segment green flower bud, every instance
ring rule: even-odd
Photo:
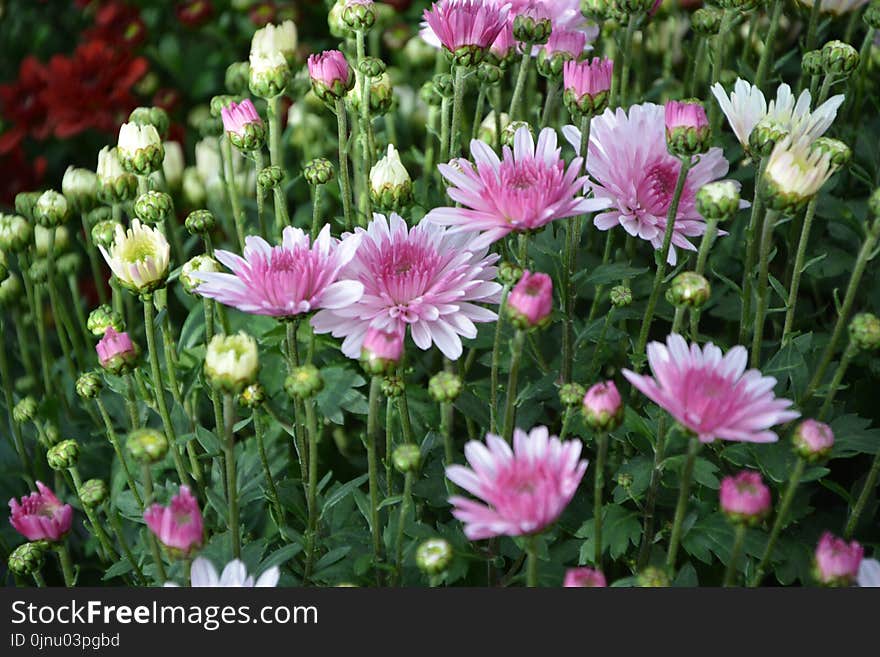
[[[284,386],[285,390],[290,397],[294,399],[308,399],[318,394],[324,388],[324,382],[321,374],[317,367],[313,365],[305,365],[294,369],[284,382]]]
[[[45,560],[46,544],[42,541],[35,541],[22,544],[15,548],[10,555],[8,561],[9,570],[17,575],[22,576],[38,573],[43,567]]]
[[[191,212],[187,217],[185,221],[185,225],[188,232],[193,235],[205,235],[211,233],[216,226],[216,220],[213,214],[207,210],[202,209]]]
[[[38,191],[21,192],[16,195],[14,203],[16,212],[24,217],[29,221],[34,221],[34,208],[42,193]]]
[[[351,30],[357,32],[362,32],[367,31],[376,23],[376,8],[371,0],[348,0],[343,6],[341,13],[342,22]]]
[[[514,263],[505,261],[500,264],[498,271],[498,280],[505,286],[512,287],[522,278],[523,272],[522,268]]]
[[[134,206],[135,215],[144,222],[152,224],[164,221],[171,217],[174,211],[173,202],[170,196],[166,193],[158,191],[149,191],[137,197]]]
[[[452,546],[445,539],[439,538],[434,538],[423,541],[418,547],[416,553],[416,562],[419,569],[428,576],[435,576],[441,574],[446,571],[450,564],[453,556]]]
[[[869,209],[872,215],[876,218],[880,219],[880,188],[877,188],[872,194],[869,199],[868,204]]]
[[[112,219],[112,210],[109,206],[101,205],[94,208],[86,214],[86,222],[89,227],[93,227],[99,222]]]
[[[552,23],[550,18],[540,18],[526,14],[520,14],[515,17],[513,25],[513,30],[514,38],[518,41],[527,44],[545,44],[549,39],[552,29]]]
[[[474,45],[460,47],[453,52],[444,49],[444,51],[452,63],[453,67],[461,66],[467,68],[476,67],[486,59],[488,51]]]
[[[682,272],[674,278],[666,292],[666,299],[672,305],[678,308],[702,308],[711,296],[711,287],[706,278],[694,272]]]
[[[415,472],[418,470],[420,463],[420,450],[418,446],[414,444],[409,443],[401,445],[394,449],[392,457],[393,464],[398,471],[405,474]]]
[[[54,228],[45,228],[39,224],[34,227],[34,245],[37,256],[42,257],[48,255],[50,231],[54,231],[54,252],[57,256],[68,249],[70,245],[69,231],[65,226],[61,226]]]
[[[13,420],[20,425],[31,421],[35,418],[37,411],[37,403],[33,397],[28,396],[21,399],[13,408]]]
[[[419,98],[427,105],[431,107],[440,107],[442,102],[442,96],[438,94],[436,88],[434,80],[431,80],[424,83],[419,90]]]
[[[749,151],[754,155],[760,157],[765,157],[770,155],[777,143],[782,141],[789,134],[787,130],[777,123],[768,117],[760,121],[751,132],[749,139]]]
[[[381,59],[374,57],[366,57],[358,64],[358,68],[361,74],[369,78],[378,78],[387,72],[387,66]]]
[[[434,75],[433,81],[434,91],[440,98],[452,99],[454,92],[454,87],[452,75],[445,73]]]
[[[660,568],[649,566],[639,573],[637,579],[637,583],[639,587],[654,588],[670,586],[670,581],[668,575]]]
[[[828,154],[831,162],[834,167],[839,169],[847,166],[852,157],[852,150],[844,142],[834,139],[826,137],[819,137],[811,144],[811,149],[815,149]]]
[[[477,79],[482,84],[493,86],[497,85],[502,81],[504,73],[500,67],[489,63],[482,63],[477,70]]]
[[[581,10],[585,17],[591,18],[595,21],[601,23],[611,21],[615,21],[626,24],[626,15],[622,14],[620,9],[614,1],[610,0],[581,0]]]
[[[77,380],[75,385],[77,394],[84,399],[92,399],[98,396],[103,386],[102,380],[96,372],[90,371],[82,374]]]
[[[107,250],[113,243],[115,238],[116,228],[120,223],[114,220],[106,220],[96,223],[91,231],[92,239],[97,246],[102,246]]]
[[[279,166],[269,166],[262,169],[258,175],[258,183],[261,189],[268,191],[274,189],[280,185],[284,178],[284,172]]]
[[[93,310],[89,315],[87,322],[87,329],[94,335],[99,337],[104,335],[107,329],[111,327],[118,332],[123,332],[125,329],[125,323],[121,314],[114,311],[110,305],[102,304]]]
[[[576,383],[566,383],[561,386],[559,390],[559,398],[564,407],[575,407],[580,406],[583,402],[584,395],[586,394],[586,390],[583,385]]]
[[[253,337],[241,331],[233,335],[215,335],[208,345],[205,358],[204,372],[213,386],[227,393],[238,393],[245,387],[255,382],[259,367],[257,344]]]
[[[79,252],[71,252],[61,255],[56,261],[56,270],[61,276],[66,277],[75,276],[80,270],[82,263],[82,258]]]
[[[140,125],[153,125],[162,139],[167,137],[170,124],[170,119],[165,109],[158,107],[138,107],[133,110],[129,116],[128,122]]]
[[[46,456],[48,465],[55,470],[63,470],[75,467],[79,459],[80,451],[77,441],[71,440],[65,440],[55,445],[48,450]]]
[[[455,401],[461,393],[463,386],[461,378],[452,372],[440,371],[429,379],[428,390],[430,395],[433,400],[439,403],[451,403]]]
[[[309,185],[314,186],[327,184],[333,180],[335,174],[333,165],[329,160],[322,158],[317,158],[307,163],[303,170],[304,176]]]
[[[41,195],[33,208],[34,220],[40,225],[47,228],[56,227],[66,223],[69,218],[71,213],[70,206],[66,198],[61,194],[53,190],[48,190]]]
[[[374,207],[389,211],[399,211],[412,204],[413,184],[408,172],[402,163],[398,152],[393,145],[389,145],[387,155],[378,161],[372,168],[369,175],[371,199]]]
[[[126,441],[126,447],[134,459],[140,463],[149,465],[161,461],[167,453],[169,446],[167,438],[165,434],[156,429],[150,428],[141,428],[130,433]]]
[[[158,129],[151,123],[145,123],[141,124],[131,122],[123,124],[120,128],[117,149],[119,162],[124,170],[131,174],[142,176],[148,176],[152,173],[161,170],[165,154],[163,145]]]
[[[513,148],[514,140],[516,132],[521,128],[524,127],[528,128],[534,139],[534,131],[531,125],[523,121],[511,121],[502,131],[502,144],[511,148]]]
[[[20,278],[14,272],[8,272],[4,279],[0,283],[0,306],[7,307],[12,307],[21,298],[23,289]]]
[[[696,194],[696,204],[697,210],[704,218],[724,221],[733,218],[739,209],[740,199],[739,187],[731,181],[719,181],[703,185]]]
[[[632,302],[633,298],[631,289],[627,286],[623,285],[619,285],[613,287],[610,291],[609,295],[611,303],[615,308],[619,308],[629,306]]]
[[[565,63],[573,59],[572,53],[562,50],[553,52],[549,52],[546,48],[540,48],[536,61],[537,69],[542,76],[555,81],[562,79],[564,67]]]
[[[27,272],[28,279],[35,284],[42,284],[48,282],[48,264],[45,257],[34,260],[31,264]]]
[[[72,207],[79,212],[91,210],[97,201],[98,187],[98,177],[94,172],[87,169],[69,166],[66,170],[62,180],[62,192]]]
[[[79,492],[79,496],[83,504],[87,508],[94,508],[99,506],[107,499],[109,491],[105,482],[99,479],[91,479],[84,482]]]
[[[250,66],[248,61],[242,61],[230,64],[227,68],[225,74],[225,85],[228,92],[233,95],[240,96],[248,93],[249,89]]]
[[[0,213],[0,250],[17,253],[23,250],[30,245],[33,235],[33,230],[30,224],[23,216]]]
[[[834,40],[826,43],[821,50],[822,63],[824,71],[827,75],[834,75],[848,77],[855,71],[859,63],[859,53],[855,48],[844,42],[838,40]]]
[[[401,377],[394,374],[388,374],[381,380],[381,389],[384,396],[388,398],[397,398],[404,392],[405,386],[403,379]]]
[[[712,36],[717,34],[720,30],[722,16],[722,12],[715,8],[711,7],[704,7],[696,10],[691,16],[691,24],[695,33],[704,36]]]
[[[256,56],[252,53],[250,64],[249,88],[253,94],[261,98],[268,99],[274,98],[285,92],[291,75],[289,65],[280,53],[276,53],[272,56]]]
[[[849,332],[851,341],[859,350],[866,351],[873,351],[880,348],[880,319],[875,315],[871,313],[859,313],[854,316],[849,325]]]
[[[386,72],[377,77],[370,78],[369,82],[370,86],[369,99],[369,103],[370,111],[373,116],[384,115],[390,110],[393,103],[393,87],[390,77]],[[359,79],[347,96],[348,103],[354,111],[359,112],[362,100],[362,93]]]
[[[238,400],[241,405],[248,408],[255,408],[261,406],[264,402],[266,398],[266,393],[264,387],[258,382],[256,382],[243,389],[239,396]]]
[[[179,279],[183,287],[186,292],[192,294],[202,281],[198,274],[204,272],[218,272],[222,271],[218,262],[210,256],[206,255],[199,255],[192,258],[183,265],[180,272]]]
[[[880,29],[880,2],[875,0],[866,7],[862,18],[864,22],[869,28],[875,29]]]
[[[43,448],[47,450],[60,443],[60,432],[57,426],[53,423],[47,421],[43,427],[43,431],[38,433],[38,442]]]
[[[815,76],[822,75],[824,71],[822,53],[820,50],[811,50],[802,55],[801,67],[802,71],[805,76]]]

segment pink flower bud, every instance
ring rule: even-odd
[[[353,85],[353,78],[351,69],[343,53],[337,50],[328,50],[319,54],[311,55],[307,62],[309,73],[315,93],[324,100],[341,99]]]
[[[574,587],[607,587],[605,575],[600,571],[585,566],[580,568],[575,568],[567,569],[565,574],[563,586],[567,588]]]
[[[858,542],[854,541],[848,543],[826,531],[822,536],[816,548],[814,560],[814,576],[819,583],[828,586],[848,586],[856,579],[863,556],[864,549]]]
[[[21,498],[20,502],[13,498],[8,503],[11,511],[10,522],[14,529],[31,541],[46,540],[54,542],[58,541],[68,533],[72,525],[73,509],[69,504],[62,504],[52,491],[41,482],[37,480],[36,484],[38,491]]]
[[[711,140],[711,130],[705,110],[702,105],[697,102],[668,101],[665,106],[665,119],[667,146],[669,151],[678,157],[688,157],[705,152],[709,149]]]
[[[769,489],[763,482],[759,472],[743,471],[736,475],[724,478],[721,483],[719,492],[721,509],[732,522],[753,523],[759,521],[769,512],[771,504],[771,494]]]
[[[189,487],[181,486],[177,495],[172,498],[169,506],[165,507],[158,504],[154,504],[144,512],[144,519],[148,527],[165,546],[187,552],[193,548],[201,545],[203,537],[203,519],[196,499],[191,493]]]
[[[103,336],[96,346],[96,350],[101,366],[109,371],[118,374],[124,371],[136,362],[138,354],[137,349],[127,332],[117,332],[112,327],[108,327]]]
[[[665,123],[667,131],[671,131],[677,128],[689,128],[700,129],[709,126],[707,115],[702,105],[696,103],[677,101],[668,101],[665,105]]]
[[[622,419],[624,409],[618,389],[613,381],[598,383],[588,389],[583,399],[583,408],[585,420],[588,426],[597,431],[610,431],[617,427]]]
[[[833,431],[830,426],[812,419],[807,419],[798,426],[792,438],[795,452],[800,456],[811,461],[816,461],[828,456],[835,442]]]
[[[402,356],[404,347],[404,332],[398,329],[388,331],[371,327],[367,331],[362,348],[361,361],[365,369],[372,374],[378,374],[385,373],[399,362]]]
[[[515,325],[521,329],[535,327],[545,322],[551,314],[553,305],[553,286],[551,278],[546,274],[538,272],[534,273],[525,270],[521,278],[509,295],[507,301],[508,311]]]
[[[228,106],[222,108],[221,113],[224,128],[226,132],[230,132],[240,136],[244,136],[245,127],[251,124],[262,124],[262,121],[251,100],[245,99],[240,103],[230,102]]]
[[[563,70],[564,90],[572,94],[575,100],[579,101],[586,96],[595,97],[610,91],[614,63],[612,59],[595,57],[591,60],[578,61],[572,60],[566,63]]]

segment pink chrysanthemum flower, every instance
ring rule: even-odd
[[[776,378],[762,376],[761,372],[754,369],[746,371],[748,352],[743,346],[735,346],[723,355],[721,349],[709,342],[702,349],[695,343],[689,346],[680,335],[670,334],[665,344],[653,342],[647,346],[648,359],[654,378],[623,369],[624,376],[640,391],[672,415],[678,422],[698,436],[701,442],[711,442],[717,439],[761,443],[778,441],[778,436],[770,428],[797,418],[801,413],[789,409],[793,402],[773,396]]]
[[[736,522],[749,522],[758,520],[763,517],[769,512],[771,504],[771,494],[769,488],[763,483],[760,473],[752,471],[742,471],[736,475],[725,477],[721,482],[719,492],[719,501],[722,512]]]
[[[665,110],[663,106],[647,103],[630,107],[628,114],[624,109],[608,110],[592,120],[588,153],[587,170],[592,180],[589,185],[597,199],[606,199],[612,205],[608,211],[596,215],[594,225],[601,230],[608,230],[619,224],[630,234],[650,242],[655,249],[661,249],[666,225],[666,218],[681,167],[680,161],[668,152],[665,133]],[[695,197],[701,186],[727,175],[729,164],[718,147],[709,149],[689,171],[679,205],[671,245],[688,250],[697,250],[688,238],[703,235],[706,223],[696,210]],[[563,132],[570,143],[579,151],[581,138],[580,131],[573,126],[565,126]],[[677,261],[675,249],[671,247],[668,260],[672,265]]]
[[[551,34],[547,43],[541,47],[548,56],[559,53],[563,53],[575,58],[580,57],[586,49],[587,45],[587,37],[584,32],[576,30],[554,29]]]
[[[465,455],[471,467],[453,465],[446,467],[446,476],[452,482],[481,499],[483,503],[459,496],[452,496],[453,515],[465,525],[464,532],[471,541],[498,536],[514,536],[538,533],[557,519],[573,497],[588,465],[588,460],[580,460],[581,444],[579,440],[561,441],[555,436],[550,436],[547,427],[539,426],[527,433],[520,429],[514,430],[513,449],[500,437],[491,433],[486,435],[486,444],[471,440],[465,447]]]
[[[587,567],[567,569],[565,573],[563,587],[569,588],[588,587],[606,587],[607,583],[604,575],[601,571]]]
[[[354,256],[360,242],[360,236],[351,235],[339,242],[331,237],[329,223],[322,230],[311,247],[309,237],[300,229],[287,226],[283,232],[282,245],[273,247],[259,236],[248,236],[245,241],[244,257],[222,250],[214,252],[217,259],[233,273],[192,272],[192,276],[202,281],[194,291],[201,296],[211,298],[247,313],[280,317],[292,317],[323,308],[342,308],[358,301],[363,293],[363,284],[338,275]]]
[[[606,57],[602,59],[596,57],[591,60],[578,61],[574,60],[565,63],[563,73],[564,89],[571,92],[576,100],[588,95],[592,97],[601,93],[610,92],[614,61]]]
[[[36,484],[38,491],[23,497],[18,501],[13,498],[9,500],[10,514],[10,522],[14,529],[30,541],[46,540],[54,542],[59,540],[69,532],[72,524],[73,510],[69,504],[62,504],[53,491],[38,480]]]
[[[244,136],[246,126],[253,124],[261,124],[262,121],[253,104],[250,99],[245,99],[240,103],[230,102],[229,105],[221,109],[221,116],[225,131],[233,133],[240,136]]]
[[[172,498],[169,506],[165,507],[158,504],[152,504],[144,513],[144,520],[150,530],[159,540],[165,546],[187,552],[194,547],[201,545],[203,538],[203,521],[197,500],[191,493],[189,487],[181,485],[178,494]]]
[[[821,537],[814,554],[814,575],[819,583],[828,586],[848,586],[856,580],[864,554],[864,548],[856,541],[847,542],[826,531]]]
[[[113,371],[121,370],[127,365],[133,364],[137,359],[138,354],[137,349],[127,332],[118,332],[111,326],[106,329],[102,338],[96,345],[96,351],[100,365],[104,368]]]
[[[446,357],[455,360],[462,354],[461,337],[474,338],[478,334],[474,322],[491,322],[497,318],[496,313],[475,304],[480,303],[494,304],[499,301],[501,286],[495,282],[497,255],[487,255],[486,248],[475,248],[472,234],[453,234],[424,220],[410,230],[400,216],[392,214],[389,220],[377,213],[366,230],[357,227],[355,235],[362,240],[355,256],[340,273],[341,277],[357,281],[363,285],[364,293],[358,302],[340,308],[321,310],[311,321],[316,333],[331,333],[335,337],[345,337],[341,351],[350,358],[358,358],[369,327],[390,331],[410,329],[414,343],[424,351],[434,343]]]
[[[461,48],[475,48],[483,50],[489,48],[507,21],[507,9],[493,2],[483,2],[483,0],[442,0],[432,4],[431,8],[425,10],[423,14],[424,20],[445,48],[454,53]]]
[[[552,279],[546,273],[525,271],[519,281],[511,291],[507,299],[508,312],[516,325],[530,328],[544,324],[552,313],[553,305],[553,288]]]
[[[579,176],[583,159],[575,158],[567,169],[558,146],[556,132],[551,128],[542,129],[536,146],[528,127],[522,127],[515,132],[513,149],[505,146],[501,160],[486,142],[475,140],[470,143],[474,163],[462,158],[437,167],[451,185],[447,192],[450,198],[464,206],[435,208],[425,218],[437,224],[451,226],[453,231],[482,231],[481,235],[471,243],[477,248],[487,246],[511,233],[537,230],[554,220],[575,216],[606,208],[610,205],[607,199],[585,198],[580,194],[587,178]]]

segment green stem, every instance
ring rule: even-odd
[[[523,100],[527,75],[532,56],[531,55],[533,44],[529,42],[522,43],[523,53],[519,68],[515,87],[508,113],[512,121],[520,119],[521,115],[519,111],[523,104]]]
[[[835,76],[832,74],[826,74],[823,79],[818,96],[815,102],[816,106],[820,105],[827,100],[831,87],[835,80]]]
[[[224,136],[220,138],[221,147],[223,155],[228,167],[228,170],[225,181],[231,206],[235,229],[240,249],[243,250],[245,245],[244,240],[245,236],[244,231],[244,215],[235,176],[234,163],[231,145],[229,139]]]
[[[12,427],[12,442],[18,457],[25,471],[30,471],[30,464],[28,454],[24,444],[19,423],[13,420],[13,410],[14,406],[13,391],[14,387],[9,369],[9,365],[5,345],[0,346],[0,381],[2,383],[8,419]],[[0,331],[5,335],[3,318],[0,316]]]
[[[679,487],[679,493],[673,525],[671,532],[669,549],[667,555],[666,564],[669,571],[674,569],[681,536],[682,527],[688,504],[691,481],[697,454],[701,443],[697,437],[692,437],[689,441],[687,456],[681,475]]]
[[[317,237],[321,228],[321,214],[320,207],[322,186],[320,184],[312,187],[313,206],[312,213],[311,240],[314,241]]]
[[[806,462],[803,458],[798,457],[787,486],[780,501],[778,511],[769,535],[767,544],[749,586],[754,587],[758,586],[763,579],[766,568],[772,556],[773,550],[787,516],[805,468]]]
[[[589,375],[588,380],[592,380],[597,374],[600,366],[599,359],[601,353],[605,345],[607,333],[609,328],[613,322],[616,308],[612,306],[607,313],[598,337],[591,361],[589,371]]]
[[[381,568],[382,560],[382,533],[380,525],[379,504],[378,465],[376,450],[376,446],[381,437],[379,410],[381,391],[381,377],[373,376],[371,380],[369,399],[366,444],[368,463],[368,470],[370,505],[371,521],[370,519],[375,568],[376,584],[381,585],[382,581]]]
[[[594,472],[594,540],[595,544],[594,553],[594,565],[597,569],[602,570],[603,541],[602,543],[604,474],[608,443],[608,434],[602,430],[597,436],[597,454]]]
[[[386,488],[386,497],[391,497],[393,493],[393,462],[392,458],[393,450],[393,440],[394,436],[393,425],[395,402],[394,399],[389,397],[386,402],[385,429],[385,456],[384,460],[385,464]]]
[[[308,581],[312,573],[317,545],[317,536],[319,512],[317,499],[318,477],[318,430],[315,409],[316,401],[313,397],[304,401],[308,438],[308,492],[307,505],[309,517],[308,522],[307,555],[305,568],[304,581]]]
[[[818,25],[822,2],[814,2],[809,15],[809,19],[804,51],[805,52],[812,51],[815,47],[817,34],[816,33]]]
[[[484,118],[484,113],[486,97],[487,93],[484,85],[480,85],[478,92],[474,117],[471,133],[471,139],[478,139],[480,127]]]
[[[526,584],[528,588],[536,588],[538,584],[538,565],[537,540],[537,536],[528,536],[526,539],[527,565]]]
[[[704,275],[710,250],[714,244],[717,234],[718,218],[707,218],[706,231],[701,241],[695,269],[695,274]],[[696,342],[699,331],[699,324],[701,312],[700,308],[693,308],[690,315],[691,333],[691,339]]]
[[[634,12],[629,15],[629,17],[624,37],[623,46],[620,53],[622,59],[622,63],[618,88],[613,91],[613,97],[609,103],[610,107],[625,106],[627,103],[627,90],[632,58],[634,32],[641,17],[640,13]]]
[[[726,57],[726,45],[731,29],[731,24],[734,18],[734,12],[727,9],[723,9],[720,29],[715,38],[713,63],[712,64],[712,84],[719,82],[721,77]],[[710,124],[713,134],[717,134],[720,128],[721,113],[719,103],[713,103],[710,105],[709,116]]]
[[[817,205],[817,200],[815,196],[809,203],[806,210],[797,249],[795,262],[792,271],[792,275],[781,342],[784,347],[790,341],[794,321],[801,278],[803,271],[806,252],[812,225]]]
[[[545,101],[540,121],[540,126],[545,127],[549,125],[551,115],[556,105],[556,100],[559,94],[560,84],[560,80],[548,80]]]
[[[62,572],[65,585],[68,588],[72,588],[75,584],[75,580],[74,569],[69,551],[66,542],[63,541],[55,544],[54,548],[58,557]]]
[[[522,330],[517,330],[514,336],[511,346],[511,358],[506,395],[505,412],[503,428],[503,437],[507,442],[511,442],[514,430],[516,413],[517,383],[519,369],[526,332]]]
[[[254,431],[260,459],[262,465],[267,486],[267,491],[270,503],[273,509],[279,529],[284,525],[284,510],[280,502],[276,485],[271,470],[265,447],[265,442],[263,424],[259,416],[258,412],[254,411],[253,416]]]
[[[147,529],[148,540],[152,556],[156,570],[156,576],[155,580],[157,584],[162,585],[167,581],[167,576],[165,570],[161,551],[157,537],[151,530]],[[150,465],[145,463],[142,467],[142,476],[144,484],[145,494],[147,500],[152,502],[153,496],[153,486],[152,475]]]
[[[139,586],[146,586],[147,582],[137,560],[131,551],[130,547],[125,537],[123,528],[118,513],[115,509],[108,509],[107,515],[123,554],[134,570]]]
[[[493,345],[490,376],[490,433],[497,433],[498,427],[498,405],[499,373],[501,350],[502,327],[503,325],[506,302],[510,289],[509,284],[504,284],[499,303]]]
[[[400,394],[397,399],[403,438],[406,443],[415,444],[415,437],[411,422],[411,418],[409,410],[407,394],[403,369],[399,369],[399,376],[403,385]]]
[[[830,410],[837,392],[843,379],[851,360],[859,350],[854,343],[850,342],[845,350],[832,379],[829,389],[822,406],[817,416],[817,420],[822,421]]]
[[[255,179],[255,192],[257,207],[257,213],[258,223],[260,227],[260,235],[266,239],[270,239],[269,231],[264,214],[265,196],[263,187],[259,183],[259,175],[265,165],[262,150],[258,149],[253,152],[254,159]]]
[[[656,502],[662,477],[662,464],[665,458],[665,450],[667,438],[667,420],[665,414],[658,420],[657,441],[654,447],[654,459],[649,486],[646,494],[643,512],[643,525],[642,538],[636,568],[641,569],[647,565],[654,539],[655,514]]]
[[[95,398],[95,402],[98,408],[104,423],[108,439],[112,446],[123,470],[129,487],[140,509],[143,511],[145,507],[144,502],[136,487],[134,480],[124,456],[111,420],[106,408],[99,396]]]
[[[350,230],[354,228],[352,212],[352,194],[348,155],[348,123],[344,100],[338,99],[335,108],[337,117],[339,164],[339,182],[342,199],[345,227]]]
[[[598,312],[600,303],[603,296],[604,285],[596,285],[595,293],[588,317],[588,322],[593,320]],[[613,249],[614,237],[614,231],[608,230],[606,236],[605,244],[603,252],[602,266],[607,265],[610,261]]]
[[[694,97],[697,84],[697,80],[700,74],[701,64],[704,60],[707,41],[707,37],[703,35],[697,35],[696,40],[697,41],[695,55],[693,58],[689,58],[687,64],[687,71],[685,76],[684,95],[687,98]]]
[[[108,300],[105,280],[100,267],[100,261],[98,257],[98,252],[92,239],[90,229],[87,218],[87,213],[83,212],[81,215],[81,222],[84,235],[84,241],[93,279],[99,299],[99,303],[106,304]]]
[[[396,560],[396,579],[399,584],[402,571],[403,563],[403,554],[404,532],[406,520],[412,505],[412,500],[413,472],[407,471],[405,475],[403,496],[401,501],[395,546]]]
[[[880,453],[878,453],[874,459],[859,496],[845,528],[844,536],[847,540],[851,538],[858,524],[859,519],[875,486],[880,475]]]
[[[465,88],[466,86],[465,79],[466,67],[457,64],[454,71],[453,86],[454,91],[453,100],[451,128],[451,133],[449,153],[450,158],[454,158],[459,156],[461,151],[461,141],[464,130],[464,113],[463,109]]]
[[[656,271],[652,289],[642,322],[637,347],[634,353],[633,363],[637,371],[641,369],[644,359],[644,351],[646,346],[658,299],[662,288],[678,210],[683,191],[688,173],[692,165],[690,158],[681,159],[681,166],[672,200],[668,210],[663,243],[659,253],[655,252]]]
[[[768,30],[764,40],[764,44],[756,74],[754,85],[760,89],[767,75],[770,59],[784,4],[783,0],[774,0]]]
[[[32,381],[34,386],[39,385],[38,373],[33,361],[31,353],[29,340],[32,340],[32,336],[26,335],[27,328],[25,325],[23,316],[19,307],[15,305],[11,308],[12,322],[15,329],[17,343],[19,349],[20,359],[27,375]]]
[[[34,578],[35,583],[38,588],[44,588],[47,586],[45,581],[43,577],[39,571],[34,571],[32,574],[33,580]]]
[[[235,438],[234,434],[235,416],[235,405],[233,396],[227,393],[223,395],[223,400],[225,439],[224,449],[225,453],[225,472],[227,484],[228,526],[231,533],[232,551],[234,558],[238,559],[241,555],[241,546],[238,497],[235,455]]]
[[[760,158],[756,172],[755,185],[750,221],[746,231],[746,256],[744,264],[742,288],[742,301],[738,344],[745,344],[748,332],[748,328],[751,322],[752,285],[759,241],[757,238],[759,227],[763,225],[763,195],[759,192],[766,165],[767,158]]]
[[[280,95],[267,100],[267,115],[269,126],[269,141],[270,165],[279,167],[284,172],[284,154],[281,142],[281,136]],[[275,219],[275,228],[277,235],[281,235],[283,228],[290,224],[287,205],[287,201],[283,186],[283,180],[273,188],[273,200]]]
[[[451,127],[451,111],[452,103],[449,98],[444,97],[441,102],[440,112],[441,118],[440,145],[439,163],[447,163],[449,160],[449,150]],[[431,171],[439,176],[439,171]]]
[[[100,544],[108,560],[115,561],[118,557],[117,553],[98,518],[91,507],[85,504],[82,499],[81,494],[83,483],[77,467],[67,468],[73,480],[74,491],[92,527],[94,533]]]
[[[726,570],[723,582],[723,587],[728,587],[733,586],[736,578],[737,566],[744,542],[746,531],[746,526],[742,523],[737,523],[735,530],[735,534],[734,541],[729,561]]]
[[[769,266],[770,254],[773,241],[773,233],[779,214],[776,210],[768,209],[763,218],[759,256],[759,269],[758,282],[756,290],[758,300],[754,322],[754,330],[750,358],[752,368],[757,368],[760,363],[761,350],[765,323],[769,300]]]

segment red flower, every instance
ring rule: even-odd
[[[84,39],[88,41],[97,40],[129,48],[133,48],[144,42],[147,36],[145,25],[137,8],[121,2],[108,2],[97,9],[93,27],[83,32]]]
[[[148,63],[144,58],[131,56],[101,41],[93,41],[78,46],[72,57],[57,55],[50,60],[48,67],[48,85],[42,96],[43,101],[49,109],[49,121],[55,137],[66,138],[91,128],[106,132],[114,132],[138,103],[130,88],[148,71]]]
[[[21,62],[18,79],[13,83],[0,85],[0,115],[8,125],[0,136],[0,154],[5,154],[18,147],[25,136],[29,134],[38,139],[43,139],[48,135],[49,129],[47,122],[47,109],[40,96],[46,87],[47,75],[46,68],[33,56],[28,56]]]
[[[15,196],[20,192],[32,190],[38,187],[42,180],[47,168],[47,160],[43,157],[38,157],[31,162],[27,158],[23,149],[20,145],[6,152],[0,154],[0,206],[5,205],[11,207],[14,203]]]
[[[178,3],[175,9],[176,14],[179,21],[186,26],[192,28],[199,27],[210,19],[214,12],[214,8],[211,0],[186,0],[188,1]]]

